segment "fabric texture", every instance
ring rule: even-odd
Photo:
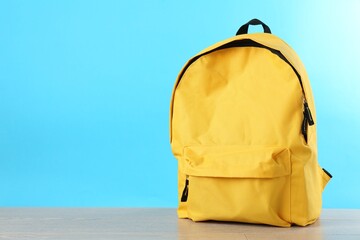
[[[308,77],[304,67],[297,55],[284,41],[272,34],[266,33],[239,34],[207,48],[192,58],[184,67],[176,81],[171,100],[170,119],[170,140],[173,153],[178,162],[178,197],[179,201],[178,214],[179,218],[189,218],[195,221],[216,220],[267,224],[277,226],[288,227],[293,224],[305,226],[316,221],[320,215],[322,202],[322,192],[331,177],[319,165],[317,159],[316,118],[314,101]],[[249,40],[255,44],[242,44]]]

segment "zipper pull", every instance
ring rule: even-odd
[[[301,128],[302,133],[306,143],[307,143],[307,138],[308,124],[308,120],[306,116],[305,111],[303,113],[304,116]]]
[[[186,202],[188,197],[188,190],[189,180],[187,175],[186,177],[185,186],[183,191],[182,194],[181,198],[181,202]]]
[[[305,98],[304,100],[304,113],[305,117],[307,120],[310,126],[314,125],[314,121],[309,107],[307,102]]]

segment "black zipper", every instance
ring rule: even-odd
[[[307,119],[310,126],[314,125],[314,121],[309,107],[307,102],[305,99],[304,104],[304,117]]]
[[[186,71],[188,67],[198,59],[203,56],[219,50],[236,47],[254,47],[263,48],[268,50],[279,57],[288,64],[289,64],[297,76],[299,80],[303,92],[304,94],[304,89],[303,87],[301,78],[299,74],[293,66],[285,57],[280,51],[269,47],[254,41],[250,39],[243,39],[239,40],[235,40],[203,53],[192,58],[183,69],[179,77],[179,82]]]
[[[304,117],[302,125],[302,132],[307,143],[307,126],[310,125],[310,126],[314,125],[314,121],[309,107],[306,98],[306,96],[301,77],[295,68],[286,58],[280,51],[269,47],[254,41],[250,39],[242,39],[240,40],[235,40],[203,53],[192,58],[183,69],[179,76],[179,80],[176,86],[177,87],[189,66],[193,63],[198,59],[203,56],[219,50],[236,47],[254,47],[266,49],[279,57],[290,66],[296,75],[299,81],[301,88],[304,100],[303,106],[304,108]]]
[[[269,47],[254,41],[250,39],[243,39],[239,40],[235,40],[231,42],[225,44],[211,50],[203,53],[192,58],[183,69],[179,77],[179,80],[177,84],[178,85],[181,80],[182,77],[190,65],[196,61],[198,59],[203,56],[219,50],[236,47],[254,47],[266,49],[268,50],[279,57],[284,61],[292,68],[298,79],[302,90],[303,96],[306,103],[306,98],[305,93],[300,74],[299,74],[295,68],[286,58],[280,51]]]

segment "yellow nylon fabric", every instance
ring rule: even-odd
[[[178,187],[179,203],[178,214],[180,218],[189,218],[195,221],[212,220],[234,221],[266,224],[287,227],[293,224],[303,226],[313,223],[320,216],[322,191],[330,178],[320,167],[317,160],[316,125],[308,126],[308,138],[306,142],[301,132],[303,117],[303,104],[305,96],[312,113],[313,118],[316,124],[315,107],[308,78],[304,67],[294,51],[279,38],[271,34],[244,34],[220,42],[202,51],[199,55],[235,40],[248,39],[280,51],[293,66],[301,76],[305,94],[303,92],[297,76],[291,66],[278,56],[267,49],[255,47],[235,47],[217,50],[202,56],[181,72],[175,84],[171,101],[170,118],[170,139],[173,153],[178,161]],[[187,177],[189,182],[188,189],[188,198],[186,202],[180,201]]]

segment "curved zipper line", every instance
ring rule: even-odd
[[[209,51],[196,56],[189,60],[189,61],[181,73],[178,78],[179,79],[176,85],[175,89],[176,89],[180,82],[183,76],[191,64],[193,63],[201,57],[203,56],[219,50],[236,47],[256,47],[266,49],[268,50],[279,57],[290,66],[296,75],[299,81],[302,91],[305,102],[306,100],[306,96],[301,77],[297,70],[295,68],[286,58],[281,52],[280,50],[274,49],[254,41],[250,39],[242,39],[240,40],[236,40],[225,44]]]
[[[239,40],[235,40],[203,53],[196,56],[190,59],[179,75],[177,79],[178,79],[174,88],[174,95],[177,88],[183,76],[191,64],[203,56],[219,50],[236,47],[256,47],[266,49],[276,55],[280,58],[291,67],[298,79],[301,87],[303,97],[304,105],[304,110],[308,112],[311,119],[312,120],[311,112],[307,102],[306,96],[301,77],[297,70],[281,52],[281,51],[264,45],[250,39],[243,39]],[[173,112],[171,110],[170,129],[172,129],[172,122]],[[172,96],[171,109],[173,109],[174,101],[174,96]],[[172,141],[172,133],[170,133],[170,144]],[[314,124],[313,120],[310,125]]]

